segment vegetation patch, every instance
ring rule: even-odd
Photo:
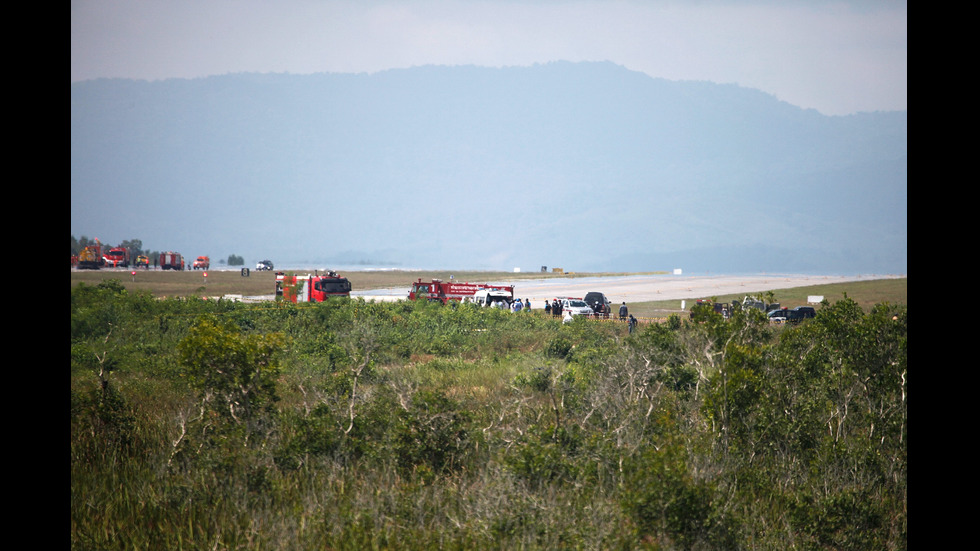
[[[907,307],[887,302],[867,307],[848,297],[822,304],[815,318],[796,325],[774,326],[759,311],[737,309],[727,321],[709,309],[662,324],[645,324],[631,335],[624,324],[578,319],[566,325],[540,312],[519,315],[467,305],[449,307],[421,302],[375,303],[340,298],[313,305],[273,303],[258,306],[192,298],[159,300],[111,281],[73,287],[71,298],[71,547],[82,549],[244,548],[429,549],[436,548],[907,549]]]

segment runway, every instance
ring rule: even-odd
[[[805,286],[890,278],[899,276],[875,274],[846,276],[830,275],[769,274],[745,275],[694,275],[690,276],[665,274],[661,275],[642,275],[575,277],[521,280],[514,281],[515,297],[531,299],[532,308],[543,308],[544,301],[559,297],[584,297],[586,293],[593,291],[603,292],[614,305],[623,303],[689,299],[735,294],[752,294],[766,291]],[[407,298],[409,290],[407,286],[403,288],[377,289],[351,293],[353,297],[360,297],[366,300],[389,301]]]

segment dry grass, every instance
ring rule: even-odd
[[[907,288],[907,278],[849,282],[808,286],[786,289],[775,290],[775,300],[785,307],[791,308],[807,304],[808,296],[822,296],[832,303],[844,298],[844,295],[854,300],[866,311],[876,304],[887,302],[893,304],[908,305]],[[663,318],[673,314],[687,313],[681,307],[681,300],[637,302],[630,304],[630,310],[635,316],[646,318]],[[738,295],[724,295],[712,297],[698,297],[705,299],[713,298],[721,302],[742,301],[744,294]],[[687,299],[686,304],[688,311],[696,299]]]
[[[275,285],[275,276],[273,272],[251,272],[250,277],[244,277],[237,271],[189,271],[135,270],[135,276],[132,270],[111,270],[79,271],[71,270],[71,288],[81,283],[96,285],[105,280],[118,279],[128,290],[149,292],[157,297],[178,296],[218,296],[228,294],[256,295],[273,294]]]

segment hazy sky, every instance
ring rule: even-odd
[[[369,72],[429,64],[498,66],[523,65],[553,61],[610,61],[653,76],[676,80],[705,80],[762,89],[787,102],[827,114],[845,114],[862,111],[907,109],[907,3],[903,1],[704,0],[696,1],[625,1],[377,0],[71,0],[71,82],[109,76],[144,79],[185,78],[240,72]]]

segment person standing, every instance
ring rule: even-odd
[[[530,312],[531,308],[531,304],[530,303],[529,298],[525,298],[524,308],[526,312]]]
[[[627,306],[625,302],[622,302],[622,304],[619,309],[619,318],[621,321],[625,321],[628,314],[628,310]]]
[[[550,315],[552,309],[551,304],[549,301],[545,300],[545,307],[544,307],[546,315]]]
[[[637,319],[631,314],[629,316],[629,330],[628,328],[629,334],[633,333],[636,327],[637,323]]]

